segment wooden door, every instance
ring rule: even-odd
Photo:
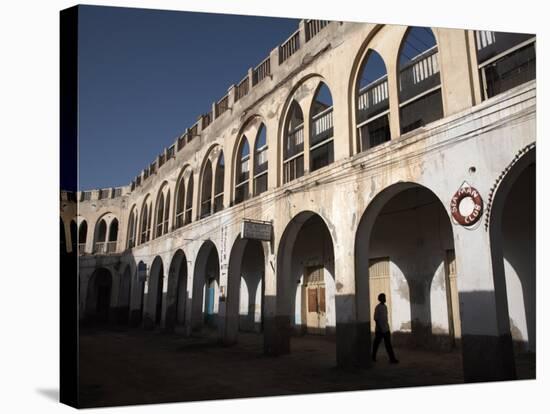
[[[306,332],[316,334],[325,333],[326,325],[326,293],[323,268],[322,266],[315,266],[306,268],[306,274],[304,287],[305,292],[306,326]]]

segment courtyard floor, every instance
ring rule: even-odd
[[[399,348],[394,349],[401,364],[390,365],[382,344],[377,361],[371,369],[344,371],[336,367],[336,345],[333,338],[318,336],[293,337],[291,341],[291,354],[275,357],[263,356],[263,335],[240,332],[238,344],[227,348],[217,342],[216,333],[207,331],[189,338],[176,334],[166,334],[158,331],[99,329],[80,329],[80,403],[82,407],[89,407],[252,397],[419,386],[463,383],[461,355],[459,351],[445,352],[432,352]],[[524,357],[517,360],[519,378],[535,378],[534,357]]]

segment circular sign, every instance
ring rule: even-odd
[[[464,226],[470,226],[476,223],[481,218],[483,210],[483,201],[479,192],[473,187],[463,187],[458,190],[451,199],[451,213],[454,219],[460,224]]]

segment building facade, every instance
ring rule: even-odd
[[[403,345],[435,349],[461,348],[465,381],[515,379],[515,355],[535,351],[535,195],[536,111],[535,36],[482,31],[303,20],[297,31],[254,68],[190,128],[125,187],[62,194],[61,213],[62,248],[79,255],[80,321],[106,321],[189,333],[208,327],[215,328],[224,344],[236,343],[240,330],[263,333],[265,354],[291,353],[291,336],[302,334],[336,335],[336,362],[341,366],[369,366],[373,311],[378,293],[386,292],[394,341]]]

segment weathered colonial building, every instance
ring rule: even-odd
[[[226,344],[236,343],[240,330],[262,332],[266,354],[291,353],[291,335],[306,333],[335,335],[338,366],[369,365],[373,307],[379,292],[387,293],[392,335],[401,345],[434,348],[461,347],[465,381],[515,378],[514,354],[535,351],[535,36],[507,33],[305,20],[291,36],[220,99],[126,187],[62,194],[61,223],[67,250],[79,253],[80,320],[103,320],[191,333],[210,324]]]

